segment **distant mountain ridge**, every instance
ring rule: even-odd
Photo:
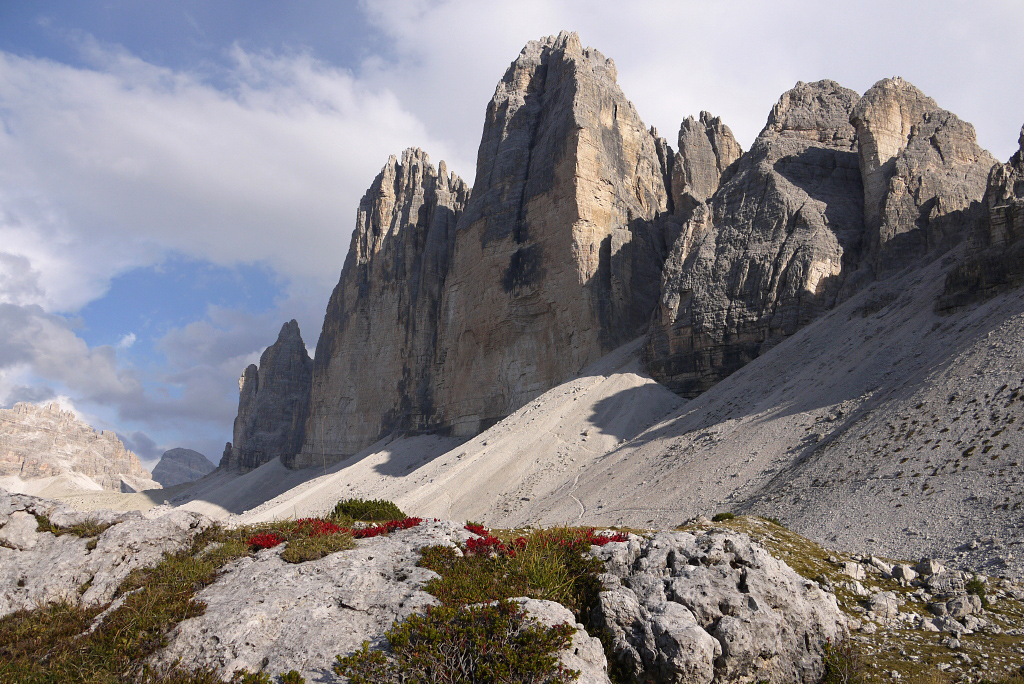
[[[142,466],[137,456],[125,447],[113,431],[97,431],[77,418],[74,413],[64,410],[56,403],[40,406],[20,402],[10,409],[0,409],[0,477],[13,477],[26,480],[76,475],[87,477],[99,488],[115,491],[137,491],[161,487]]]

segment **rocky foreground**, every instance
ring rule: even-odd
[[[756,517],[713,523],[703,518],[680,530],[624,535],[627,540],[591,547],[589,555],[603,562],[599,594],[584,618],[553,602],[524,597],[519,601],[529,614],[546,625],[566,623],[578,629],[569,648],[559,655],[564,665],[581,672],[580,682],[609,682],[609,667],[621,680],[651,682],[819,682],[824,672],[826,644],[856,643],[864,659],[884,665],[884,678],[944,670],[972,675],[985,670],[995,674],[1024,665],[1019,636],[1024,635],[1024,589],[1005,580],[999,583],[947,570],[934,559],[911,565],[868,558],[835,556],[774,523]],[[285,562],[281,546],[247,553],[225,565],[212,583],[194,594],[203,609],[169,627],[163,646],[147,656],[150,667],[204,668],[226,678],[238,669],[277,675],[295,669],[310,682],[344,681],[330,670],[336,655],[355,652],[365,640],[374,648],[389,648],[383,634],[396,622],[439,602],[424,587],[438,574],[418,565],[422,548],[451,547],[461,556],[479,535],[452,521],[426,520],[408,529],[356,541],[356,548],[301,563]],[[97,631],[132,593],[117,592],[131,570],[164,563],[165,554],[184,550],[215,523],[203,516],[178,510],[150,519],[136,513],[79,514],[54,501],[0,491],[0,617],[60,600],[95,612],[87,632]],[[200,556],[215,552],[216,543],[194,551]]]

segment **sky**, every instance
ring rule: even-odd
[[[1024,6],[1019,0],[821,2],[817,0],[763,0],[592,2],[519,0],[508,3],[460,0],[295,1],[0,0],[0,406],[57,400],[99,429],[114,429],[151,469],[166,448],[191,447],[217,463],[237,411],[238,377],[276,337],[282,323],[295,318],[312,355],[348,247],[359,199],[389,156],[417,146],[472,184],[484,113],[495,85],[527,41],[569,29],[616,62],[619,83],[647,124],[673,142],[682,119],[706,109],[730,126],[746,150],[781,94],[798,82],[828,78],[862,93],[883,77],[902,76],[976,128],[980,144],[1004,161],[1016,150],[1024,118]]]

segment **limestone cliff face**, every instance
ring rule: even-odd
[[[843,284],[843,273],[856,267],[863,228],[863,197],[854,130],[848,120],[859,96],[831,81],[798,85],[782,96],[750,151],[729,167],[706,207],[698,203],[677,239],[664,269],[660,301],[643,355],[653,377],[684,396],[695,396],[745,364],[766,348],[833,305]],[[714,174],[690,187],[705,189],[691,194],[696,201],[714,184]],[[684,122],[687,139],[693,137]],[[724,169],[716,156],[716,169]],[[709,162],[700,165],[710,173]]]
[[[11,409],[0,410],[0,476],[17,476],[23,479],[43,478],[73,473],[85,475],[107,490],[121,491],[125,482],[133,490],[159,487],[151,478],[134,453],[126,449],[114,432],[98,431],[75,417],[74,413],[62,410],[55,402],[41,408],[27,403],[18,403]]]
[[[670,212],[670,150],[645,126],[616,83],[615,64],[593,49],[582,47],[576,34],[564,33],[528,44],[503,76],[487,109],[473,193],[458,227],[453,262],[443,300],[438,360],[440,373],[435,409],[436,422],[461,435],[475,434],[641,331],[657,301],[661,268],[667,250],[664,226],[657,220]]]
[[[301,337],[297,322],[293,320],[283,325],[277,341],[261,354],[259,367],[251,365],[246,368],[239,382],[239,411],[235,420],[232,447],[226,450],[219,466],[246,472],[279,457],[290,458],[301,448],[308,411],[313,365]]]
[[[990,171],[977,227],[971,234],[966,257],[947,277],[944,293],[939,300],[937,308],[941,311],[946,311],[991,297],[1024,282],[1024,193],[1024,127],[1018,140],[1020,148],[1006,164],[996,164]]]
[[[742,155],[742,149],[729,128],[718,118],[705,111],[701,111],[699,120],[691,116],[682,122],[678,137],[678,150],[674,158],[671,186],[675,214],[689,219],[696,207],[705,203],[718,188],[723,172]]]
[[[204,455],[194,450],[183,448],[176,448],[165,451],[152,473],[153,479],[160,483],[163,487],[169,487],[198,480],[213,471],[215,467]]]
[[[433,426],[437,377],[434,369],[442,294],[451,265],[457,221],[469,196],[469,186],[455,174],[449,174],[443,161],[436,170],[422,150],[408,149],[399,160],[392,156],[360,202],[355,229],[341,278],[330,299],[314,362],[311,407],[303,449],[290,465],[300,467],[333,462],[354,453],[392,432],[422,430]]]
[[[852,113],[851,122],[857,129],[859,160],[864,187],[864,214],[866,234],[865,266],[879,278],[920,261],[922,257],[945,250],[960,240],[978,220],[989,171],[996,161],[989,153],[977,146],[974,127],[941,108],[930,98],[901,78],[881,80],[865,93]]]

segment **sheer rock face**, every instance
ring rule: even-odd
[[[898,77],[880,81],[864,94],[852,113],[851,122],[857,129],[859,160],[864,187],[864,213],[866,233],[865,263],[877,277],[882,277],[920,260],[928,254],[943,251],[959,241],[978,220],[989,171],[996,162],[989,153],[977,145],[974,127],[941,108],[912,85]]]
[[[413,432],[433,427],[436,377],[434,365],[442,294],[450,268],[456,224],[469,196],[469,186],[455,174],[449,174],[443,161],[436,171],[427,154],[418,149],[408,149],[400,161],[392,156],[360,202],[355,230],[339,284],[330,299],[314,362],[311,408],[303,451],[286,466],[299,467],[335,462],[396,431]]]
[[[705,203],[718,188],[723,171],[742,155],[742,150],[728,126],[724,125],[719,117],[715,117],[703,110],[698,120],[691,116],[682,122],[678,137],[678,151],[675,156],[671,178],[671,188],[675,213],[689,219],[697,206]]]
[[[219,466],[246,472],[279,457],[286,459],[298,452],[303,442],[305,422],[308,412],[313,363],[306,350],[296,321],[292,320],[283,326],[276,342],[265,350],[260,359],[259,367],[251,365],[246,368],[239,382],[239,411],[235,420],[232,449],[226,451]]]
[[[62,410],[56,402],[43,407],[18,402],[12,409],[0,409],[0,476],[16,476],[26,480],[75,473],[86,475],[106,490],[121,491],[124,481],[134,490],[157,487],[134,453],[126,449],[113,431],[98,431],[76,418],[73,412]]]
[[[834,304],[843,285],[845,274],[856,267],[863,230],[863,194],[857,157],[855,131],[848,121],[859,95],[829,80],[808,84],[800,83],[780,98],[753,147],[728,170],[707,206],[698,204],[673,245],[663,273],[661,296],[644,352],[645,364],[656,379],[684,396],[696,396]]]
[[[204,455],[194,450],[182,448],[174,448],[164,452],[158,464],[154,468],[152,477],[164,487],[168,487],[197,480],[213,471],[215,467]]]
[[[475,434],[640,332],[657,301],[661,269],[666,251],[664,223],[657,219],[671,210],[668,187],[670,150],[643,123],[616,83],[615,64],[593,49],[582,47],[576,34],[566,33],[529,43],[503,76],[487,109],[473,195],[459,224],[451,273],[444,297],[439,361],[441,372],[436,408],[437,421],[459,435]]]
[[[1024,127],[1019,138],[1020,148],[1006,164],[997,164],[990,171],[978,225],[971,235],[965,260],[948,275],[944,292],[937,307],[941,312],[988,298],[1024,282],[1024,184]]]

